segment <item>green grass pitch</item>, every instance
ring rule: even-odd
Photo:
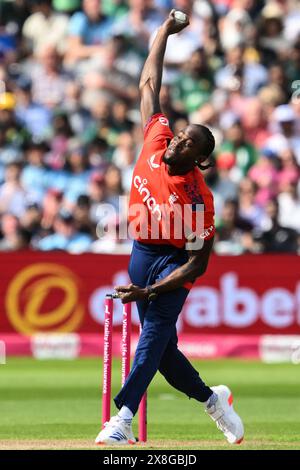
[[[300,449],[300,366],[290,364],[268,365],[253,361],[229,360],[193,361],[205,381],[211,385],[226,383],[232,388],[235,407],[242,417],[245,425],[245,442],[239,446],[229,446],[213,423],[205,414],[201,404],[188,398],[171,388],[158,373],[150,387],[148,398],[148,444],[138,444],[135,448],[148,449]],[[94,439],[100,429],[101,403],[101,359],[80,359],[73,361],[38,361],[27,358],[8,358],[7,364],[0,367],[0,449],[95,449],[101,452],[102,447],[94,446]],[[117,392],[120,381],[120,361],[114,361],[113,393]]]

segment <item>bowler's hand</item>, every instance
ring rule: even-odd
[[[164,27],[169,35],[177,33],[181,31],[186,27],[189,25],[189,20],[188,15],[186,22],[177,22],[174,15],[176,10],[174,8],[170,13],[168,18],[167,19],[163,24],[163,29]]]
[[[141,300],[147,298],[148,294],[147,290],[145,289],[132,284],[127,285],[129,286],[117,286],[114,288],[122,302],[124,304],[138,300]]]

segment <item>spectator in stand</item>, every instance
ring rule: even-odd
[[[238,214],[238,203],[233,200],[226,200],[223,207],[221,220],[219,225],[215,243],[215,249],[216,253],[225,255],[228,254],[238,255],[250,250],[248,247],[254,245],[251,232],[253,228],[252,224],[241,218]]]
[[[66,64],[69,66],[79,61],[91,58],[102,53],[102,45],[111,34],[112,20],[104,15],[101,8],[101,0],[83,0],[82,5],[82,11],[77,12],[71,17],[68,28],[69,37],[65,57]]]
[[[256,97],[247,100],[246,105],[243,111],[241,119],[242,119],[242,123],[245,134],[245,139],[255,145],[255,147],[260,149],[263,148],[267,139],[270,135],[270,131],[268,129],[268,123],[267,118],[264,107],[261,101]]]
[[[52,5],[55,10],[59,12],[62,12],[70,14],[80,8],[82,0],[52,0]]]
[[[250,16],[247,11],[249,8],[249,3],[253,3],[253,0],[249,0],[245,2],[237,1],[233,1],[232,7],[228,13],[220,19],[220,38],[222,46],[225,50],[227,50],[240,45],[244,41],[250,42],[253,38],[253,25]]]
[[[42,219],[42,213],[41,206],[35,203],[30,203],[26,206],[25,211],[20,219],[20,224],[21,228],[25,230],[27,233],[31,234],[31,239],[33,239],[40,234],[41,223]]]
[[[81,135],[88,126],[90,125],[91,119],[90,111],[85,107],[83,105],[81,101],[82,89],[79,82],[75,80],[68,80],[67,84],[66,84],[64,100],[62,105],[64,109],[60,111],[60,115],[64,115],[67,120],[72,133],[79,135]]]
[[[54,170],[62,170],[65,164],[65,159],[68,149],[69,141],[74,135],[70,122],[71,117],[64,111],[57,108],[54,112],[52,122],[52,128],[50,145],[51,149],[46,156],[46,164]]]
[[[90,102],[91,116],[92,118],[89,125],[85,130],[82,135],[82,141],[87,143],[92,142],[95,138],[100,138],[106,141],[108,146],[115,136],[111,136],[110,132],[112,120],[111,115],[111,104],[109,100],[102,97],[97,94],[93,98],[94,103]]]
[[[129,12],[123,16],[114,24],[113,29],[114,35],[121,35],[128,36],[135,39],[142,47],[146,49],[151,35],[161,24],[163,20],[161,13],[156,8],[155,10],[153,0],[129,0]]]
[[[241,122],[237,120],[237,121],[226,130],[224,142],[221,144],[220,153],[227,152],[234,154],[235,158],[235,162],[234,173],[232,170],[231,175],[235,182],[238,182],[246,175],[249,170],[257,160],[257,152],[255,148],[252,143],[246,140],[244,131]]]
[[[19,237],[18,239],[19,223],[18,219],[14,214],[6,213],[1,216],[0,233],[0,251],[14,251],[19,249]]]
[[[213,73],[207,62],[207,58],[204,49],[198,49],[193,52],[189,61],[185,65],[182,73],[173,85],[172,94],[174,105],[177,111],[184,112],[189,114],[195,111],[210,99],[213,89]]]
[[[32,85],[30,80],[24,77],[20,77],[16,84],[15,94],[17,101],[15,113],[18,123],[22,126],[35,138],[40,139],[46,138],[50,135],[51,117],[52,119],[51,111],[44,106],[33,101],[32,92]]]
[[[42,214],[40,232],[38,235],[41,237],[51,234],[53,230],[54,221],[62,206],[63,192],[56,189],[49,189],[45,195],[43,201],[42,206],[43,210]]]
[[[257,187],[253,181],[248,178],[244,178],[241,182],[239,186],[239,214],[242,219],[245,220],[251,224],[253,228],[261,228],[262,224],[264,213],[263,209],[258,205],[256,201]]]
[[[127,13],[129,8],[127,0],[102,0],[101,8],[102,8],[103,13],[110,17],[118,18],[123,16],[123,15]]]
[[[3,111],[0,111],[0,184],[4,182],[5,169],[6,165],[15,162],[22,162],[23,156],[21,149],[23,143],[23,139],[22,132],[19,128],[15,123],[9,122],[11,117],[14,121],[14,117],[9,110],[8,116],[9,120],[5,122],[2,121]],[[13,127],[10,127],[12,123]]]
[[[300,74],[300,38],[293,46],[291,52],[291,54],[287,58],[284,65],[289,82],[289,89],[293,89],[294,92],[296,88],[292,88],[295,81],[299,80]]]
[[[91,203],[90,208],[90,218],[92,222],[96,225],[103,216],[102,206],[103,206],[109,203],[106,194],[106,185],[104,175],[100,173],[92,173],[88,189],[89,193],[90,203]]]
[[[117,38],[113,38],[106,43],[103,47],[103,52],[100,60],[94,66],[90,65],[89,67],[82,71],[82,80],[85,90],[83,97],[84,100],[86,95],[92,94],[92,101],[96,91],[100,99],[103,98],[110,101],[110,105],[117,99],[125,100],[129,103],[135,103],[138,97],[137,80],[137,76],[133,76],[127,73],[127,71],[122,68],[117,68],[117,60],[119,57],[120,52],[119,47],[119,42]]]
[[[97,121],[94,121],[86,133],[86,137],[89,141],[98,135],[107,140],[111,148],[115,148],[117,145],[119,135],[124,132],[129,132],[133,127],[133,122],[128,117],[128,113],[129,107],[126,101],[121,99],[116,99],[109,107],[109,101],[100,101],[100,98],[93,108],[95,117],[98,117]]]
[[[128,38],[124,35],[116,35],[109,41],[114,45],[115,51],[115,56],[114,61],[115,69],[121,73],[127,74],[132,79],[136,80],[140,76],[144,61],[144,49],[133,39]]]
[[[289,87],[289,83],[287,75],[283,65],[280,63],[274,63],[270,66],[268,74],[269,76],[268,82],[270,87],[276,87],[281,90],[282,95],[284,103],[286,103],[290,98],[292,93],[292,89]]]
[[[217,73],[215,77],[217,87],[227,90],[237,89],[241,84],[243,93],[246,96],[255,96],[258,90],[267,83],[268,77],[267,69],[260,63],[253,61],[246,62],[244,56],[245,48],[238,44],[237,46],[226,51],[226,61],[224,66]]]
[[[283,36],[284,20],[284,11],[279,2],[271,1],[266,4],[261,13],[261,22],[259,30],[259,44],[263,54],[264,62],[270,65],[278,57],[285,56],[288,52],[290,45],[289,41]]]
[[[273,118],[273,114],[276,107],[284,103],[285,98],[284,94],[279,86],[272,84],[274,85],[269,85],[261,88],[258,94],[258,97],[262,104],[263,105],[264,113],[268,122],[271,122]],[[270,134],[271,136],[271,131]]]
[[[111,164],[107,169],[105,173],[106,194],[109,202],[111,204],[115,207],[118,212],[119,209],[119,197],[123,195],[124,192],[122,184],[122,174],[120,168],[113,164]]]
[[[95,234],[95,226],[90,219],[91,201],[88,195],[80,195],[77,200],[76,204],[74,208],[74,216],[76,228],[79,232],[87,234],[94,238]]]
[[[290,228],[296,230],[300,234],[300,204],[299,195],[297,191],[297,185],[299,178],[293,182],[289,182],[281,184],[280,191],[278,196],[279,216],[279,222],[282,226]]]
[[[100,138],[106,141],[110,148],[110,155],[117,144],[118,137],[122,132],[130,131],[133,127],[133,122],[128,117],[128,106],[125,100],[116,100],[111,104],[109,99],[101,99],[99,96],[92,107],[92,115],[94,119],[86,130],[83,136],[83,140],[86,142],[90,142],[96,138]]]
[[[297,134],[300,134],[300,81],[296,81],[294,84],[293,90],[294,90],[291,101],[291,105],[293,109],[295,116],[295,130]]]
[[[206,103],[194,113],[189,116],[191,123],[198,123],[200,122],[208,127],[214,135],[217,149],[219,147],[223,139],[223,133],[221,129],[220,123],[223,107],[225,106],[225,102],[221,103],[217,96],[212,96],[212,99]],[[218,108],[215,104],[216,99],[218,102]]]
[[[32,6],[32,13],[24,23],[22,33],[27,42],[27,47],[35,52],[44,44],[48,44],[50,43],[57,46],[61,52],[65,52],[67,31],[68,25],[68,19],[67,15],[55,12],[52,8],[52,0],[32,0],[31,4]]]
[[[295,42],[299,39],[300,35],[300,17],[299,4],[298,0],[288,0],[290,1],[281,2],[281,6],[284,12],[284,36],[289,42],[291,44]]]
[[[294,111],[291,105],[285,105],[277,106],[273,114],[274,125],[273,134],[266,142],[266,147],[275,153],[285,151],[289,149],[292,150],[296,157],[298,164],[300,164],[300,137],[297,133],[296,126],[296,116]]]
[[[267,253],[294,253],[296,254],[299,248],[299,232],[290,228],[282,226],[278,221],[278,212],[279,210],[277,200],[270,200],[266,207],[266,213],[268,220],[268,228],[260,234],[256,236],[256,241],[258,244],[260,251]]]
[[[172,129],[175,124],[176,121],[180,119],[186,119],[186,113],[184,112],[177,111],[173,102],[172,95],[172,89],[170,85],[165,84],[161,86],[160,97],[160,103],[162,111],[167,117],[170,122]]]
[[[91,172],[89,168],[86,151],[78,139],[75,138],[69,141],[68,152],[67,152],[65,169],[66,173],[66,185],[64,197],[64,203],[71,211],[73,209],[78,197],[82,194],[87,194],[88,190],[88,183],[90,178]]]
[[[133,126],[133,122],[128,118],[128,114],[129,108],[127,102],[124,100],[119,99],[113,103],[112,110],[112,126],[119,136],[121,132],[129,132],[131,131]]]
[[[233,168],[235,164],[235,157],[233,153],[225,152],[218,155],[215,168],[213,181],[211,184],[214,196],[216,219],[217,223],[221,216],[225,200],[235,200],[237,197],[237,184],[234,183],[230,176],[230,172]]]
[[[22,34],[22,28],[24,23],[30,14],[29,4],[27,0],[15,0],[10,2],[5,1],[1,3],[1,7],[0,26],[1,28],[5,27],[6,31],[9,31],[13,36],[17,37],[20,42]]]
[[[132,134],[128,132],[124,132],[119,135],[118,142],[117,146],[112,156],[112,160],[115,165],[122,170],[122,185],[127,193],[129,193],[131,185],[132,178],[136,156],[136,149]]]
[[[61,68],[61,59],[56,47],[51,44],[45,44],[38,49],[36,53],[36,59],[31,66],[30,75],[32,83],[32,95],[33,101],[51,109],[62,105],[65,99],[66,92],[66,88],[69,77]]]
[[[279,187],[283,187],[287,184],[294,184],[299,181],[300,173],[300,167],[297,163],[293,152],[289,149],[281,151],[278,156],[279,164],[278,178],[278,183]]]
[[[123,216],[123,211],[124,209],[123,204],[128,202],[119,198],[123,192],[120,169],[114,165],[110,165],[104,175],[100,173],[95,173],[92,175],[89,187],[89,193],[91,204],[90,216],[93,223],[97,224],[98,229],[106,225],[108,219],[113,225],[116,224],[116,220],[120,220]]]
[[[0,93],[0,127],[2,135],[3,143],[3,148],[1,144],[1,150],[4,151],[4,147],[7,146],[7,150],[12,149],[21,150],[23,145],[25,145],[30,139],[30,134],[28,130],[21,125],[18,121],[16,114],[16,98],[14,94],[10,92],[7,92],[2,95]]]
[[[48,146],[45,142],[36,142],[32,141],[29,145],[26,152],[26,159],[27,163],[24,168],[21,175],[21,182],[23,187],[28,195],[29,199],[40,204],[44,196],[46,188],[46,177],[45,156],[46,152],[50,150]]]
[[[255,198],[255,202],[260,206],[264,207],[268,201],[272,198],[276,197],[278,188],[278,172],[276,168],[277,159],[277,155],[267,149],[263,149],[261,152],[257,161],[248,172],[248,175],[251,180],[256,186],[257,189]]]
[[[97,137],[91,141],[87,146],[87,155],[89,166],[92,172],[103,174],[109,165],[108,160],[108,147],[107,142],[103,139]]]
[[[0,215],[4,213],[8,212],[17,217],[19,217],[23,214],[25,210],[26,200],[27,195],[21,183],[21,165],[18,163],[11,163],[5,167],[5,174],[4,183],[0,187]]]
[[[2,0],[0,3],[0,62],[10,67],[15,64],[19,56],[21,56],[23,47],[22,42],[22,31],[23,25],[30,13],[28,2],[27,0],[16,0],[7,2]],[[0,72],[0,80],[2,79]]]
[[[77,231],[74,217],[71,213],[65,210],[61,210],[55,219],[54,224],[54,233],[40,240],[37,246],[42,251],[64,250],[71,253],[78,254],[89,250],[93,238],[88,234]]]

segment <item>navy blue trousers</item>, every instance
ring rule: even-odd
[[[193,398],[201,402],[208,400],[212,392],[201,379],[198,373],[187,359],[179,350],[177,346],[178,341],[176,329],[176,322],[189,292],[186,288],[180,288],[167,293],[160,294],[157,299],[151,302],[138,300],[137,305],[140,321],[143,327],[135,355],[131,371],[124,385],[119,393],[114,399],[117,409],[126,406],[135,414],[143,395],[147,389],[158,369],[171,386],[186,394],[189,398]],[[188,258],[185,250],[180,250],[170,245],[153,245],[141,243],[135,241],[132,252],[129,265],[129,273],[132,283],[141,287],[146,287],[165,277],[181,265],[185,264]]]

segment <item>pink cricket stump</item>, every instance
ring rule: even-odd
[[[111,391],[112,360],[112,337],[113,315],[113,300],[112,296],[108,295],[105,299],[105,307],[104,330],[104,343],[103,366],[103,381],[102,404],[102,427],[108,421],[110,420],[110,413]]]
[[[147,440],[147,391],[143,396],[139,406],[138,417],[138,436],[139,442],[146,442]],[[140,326],[140,333],[142,329],[142,326]]]
[[[106,296],[105,303],[104,334],[103,374],[102,410],[102,427],[104,423],[110,420],[111,390],[112,364],[112,346],[113,324],[113,299],[118,297],[111,294]],[[122,337],[121,347],[122,365],[122,384],[123,386],[130,371],[131,335],[131,312],[132,304],[128,303],[123,306],[123,314]],[[138,437],[140,442],[147,442],[147,391],[143,397],[140,404],[138,414],[138,420],[139,432]]]
[[[122,386],[123,386],[130,371],[130,366],[131,344],[131,303],[123,305],[123,313],[122,336],[121,352],[122,360]]]
[[[139,442],[146,442],[147,440],[147,391],[143,396],[139,406],[138,427],[138,434]]]

